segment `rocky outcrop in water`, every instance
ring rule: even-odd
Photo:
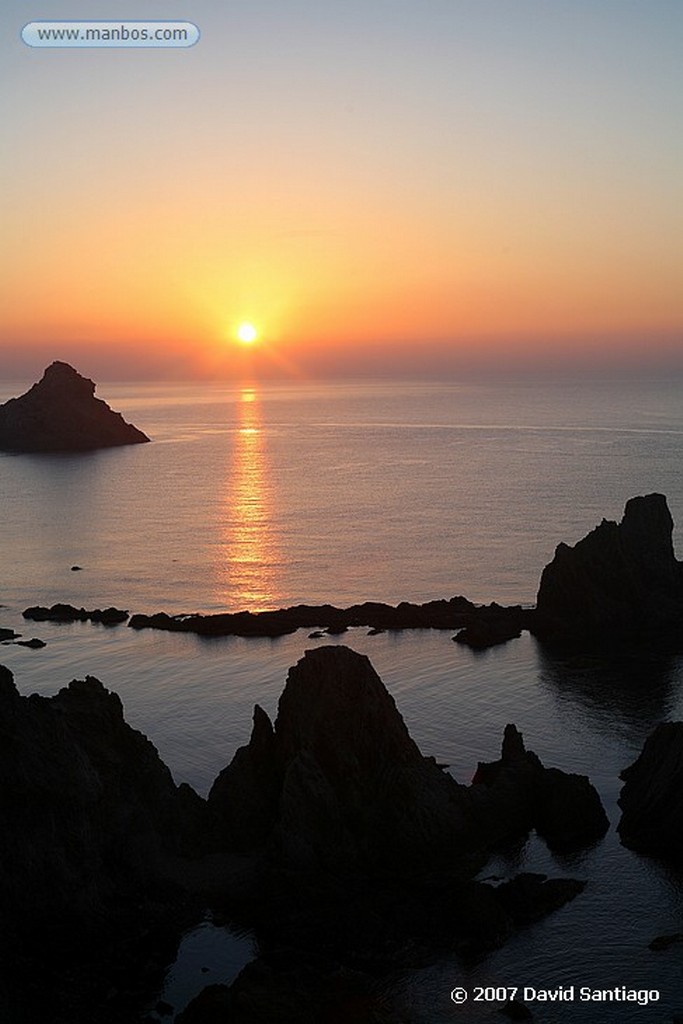
[[[483,648],[519,636],[521,629],[527,628],[534,613],[519,606],[503,607],[494,603],[488,606],[477,606],[464,597],[456,596],[450,599],[435,600],[420,604],[402,602],[395,606],[377,602],[366,602],[343,609],[330,605],[311,606],[305,605],[254,613],[247,611],[231,613],[169,615],[163,612],[150,615],[134,614],[128,624],[135,629],[154,629],[176,632],[188,632],[209,636],[275,637],[291,633],[300,628],[317,628],[311,637],[330,636],[338,635],[353,627],[369,627],[374,635],[388,630],[425,629],[463,630],[463,635],[456,638],[460,642],[473,647]]]
[[[637,851],[669,859],[683,866],[683,801],[680,796],[683,791],[683,721],[660,724],[646,741],[640,754],[634,763],[620,774],[624,784],[619,800],[622,814],[618,829],[623,844]]]
[[[535,754],[528,752],[514,724],[506,727],[500,761],[479,765],[472,788],[461,785],[417,749],[394,702],[367,658],[344,647],[324,647],[309,651],[289,672],[274,725],[257,705],[251,740],[219,775],[209,794],[208,805],[221,825],[226,842],[243,852],[260,848],[277,867],[302,872],[377,873],[390,863],[393,874],[435,870],[483,855],[492,847],[535,828],[553,848],[575,848],[598,840],[609,827],[599,796],[586,777],[545,768]]]
[[[591,844],[602,838],[609,828],[609,822],[597,792],[586,776],[567,773],[554,768],[546,768],[534,753],[526,750],[522,736],[513,724],[508,724],[505,729],[500,760],[479,765],[473,781],[476,793],[486,794],[482,802],[483,813],[511,832],[535,829],[552,850],[572,850]]]
[[[659,493],[629,499],[621,523],[604,521],[574,546],[559,543],[553,560],[543,571],[537,599],[537,610],[531,631],[544,640],[572,644],[583,641],[594,643],[621,643],[652,642],[680,647],[683,622],[683,564],[675,559],[672,540],[673,521],[664,496]]]
[[[50,607],[40,606],[33,606],[26,609],[22,614],[25,619],[35,621],[46,621],[60,623],[79,621],[83,622],[88,621],[105,625],[116,625],[125,622],[129,616],[128,611],[110,607],[102,609],[87,610],[83,608],[77,608],[68,604],[59,603]]]
[[[209,795],[209,807],[224,824],[226,836],[234,835],[239,843],[268,843],[271,861],[292,869],[310,871],[375,872],[390,863],[393,871],[434,868],[481,848],[485,839],[471,813],[466,787],[461,787],[431,759],[422,757],[393,701],[367,658],[344,647],[325,647],[310,651],[290,670],[274,727],[260,707],[255,712],[252,738],[217,779]]]
[[[10,400],[0,406],[0,449],[24,452],[79,452],[101,448],[148,442],[149,438],[140,430],[127,422],[103,401],[94,397],[95,383],[83,377],[67,363],[55,361],[45,371],[42,379],[21,396]]]

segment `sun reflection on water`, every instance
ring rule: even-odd
[[[221,598],[231,610],[247,610],[256,611],[276,607],[279,595],[277,546],[273,526],[273,497],[258,393],[252,387],[244,387],[240,393],[237,412],[238,418],[231,463],[228,477],[223,520],[224,525],[221,558]]]

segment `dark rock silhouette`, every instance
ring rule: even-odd
[[[150,615],[134,614],[128,624],[135,629],[149,628],[177,632],[188,632],[209,636],[235,636],[275,637],[291,633],[300,628],[316,629],[309,637],[315,639],[325,635],[339,635],[351,627],[370,627],[373,633],[395,630],[427,628],[450,630],[467,627],[469,636],[460,641],[472,646],[483,647],[502,642],[520,634],[521,628],[527,628],[533,617],[533,611],[516,606],[508,608],[497,605],[477,606],[464,597],[456,596],[447,600],[433,600],[420,605],[404,601],[395,606],[377,602],[367,602],[340,609],[331,605],[312,606],[304,605],[255,613],[244,611],[234,613],[169,615],[163,612]],[[470,644],[470,639],[475,633],[478,639]]]
[[[533,1020],[533,1015],[530,1009],[521,1001],[513,998],[508,998],[505,1004],[498,1012],[509,1019],[514,1021]]]
[[[523,610],[521,606],[503,607],[494,602],[490,605],[479,608],[471,617],[471,621],[453,638],[455,642],[475,650],[482,650],[505,643],[520,636],[522,629],[526,627],[530,619],[530,613]]]
[[[554,768],[546,768],[534,753],[526,750],[522,736],[513,724],[508,724],[505,729],[500,760],[490,763],[480,763],[474,778],[475,787],[481,786],[488,794],[488,801],[483,805],[487,814],[511,831],[534,828],[553,850],[572,850],[594,843],[604,835],[609,827],[609,822],[597,792],[586,776],[566,773]]]
[[[19,696],[8,669],[0,669],[0,984],[18,993],[9,1016],[19,1024],[39,1019],[68,1019],[71,1024],[135,1019],[136,984],[129,980],[149,962],[150,921],[156,921],[166,946],[209,905],[253,928],[268,957],[215,999],[243,1012],[253,998],[253,1022],[270,1020],[278,999],[309,1001],[313,1013],[337,1003],[377,1019],[367,977],[429,962],[448,951],[475,957],[504,943],[519,923],[537,920],[577,895],[583,883],[528,875],[495,887],[473,879],[494,848],[537,825],[549,801],[544,787],[571,786],[570,777],[544,769],[513,726],[506,729],[501,762],[480,768],[484,784],[463,787],[417,749],[395,704],[367,659],[342,646],[310,650],[290,671],[274,726],[257,707],[251,739],[218,777],[206,802],[185,785],[177,786],[150,741],[125,723],[120,699],[94,678],[74,682],[51,698]],[[128,993],[114,1017],[106,997],[114,963]],[[577,806],[591,803],[582,785]],[[273,958],[273,951],[287,948],[285,960]],[[73,964],[85,964],[77,982]],[[314,960],[324,948],[325,962]]]
[[[683,865],[683,802],[680,795],[683,790],[683,721],[660,724],[646,741],[636,761],[622,772],[621,777],[625,783],[619,799],[622,815],[618,829],[623,844],[637,851],[669,859]]]
[[[472,815],[467,790],[438,768],[434,760],[421,756],[392,699],[367,658],[344,647],[324,647],[310,651],[290,670],[274,727],[260,707],[255,710],[254,727],[249,745],[240,749],[230,765],[219,775],[209,795],[209,806],[240,844],[268,842],[272,861],[300,871],[375,871],[390,861],[395,871],[443,866],[458,857],[481,849],[485,838]]]
[[[385,1006],[386,1000],[376,994],[377,985],[375,979],[357,970],[352,970],[313,954],[304,962],[290,951],[278,950],[247,965],[231,986],[211,985],[204,989],[176,1019],[177,1024],[270,1024],[343,1024],[409,1024],[406,1020]]]
[[[163,932],[162,946],[187,920],[177,902],[182,890],[174,880],[189,856],[203,851],[205,804],[188,786],[177,787],[151,742],[124,722],[120,699],[93,678],[74,682],[51,698],[19,696],[9,671],[0,666],[0,982],[13,996],[7,1018],[20,1024],[38,1019],[113,1020],[104,1009],[101,1015],[95,1009],[103,995],[98,986],[110,987],[113,970],[126,972],[130,978],[152,957],[150,944],[157,924]],[[135,1019],[129,1006],[117,1019]]]
[[[648,945],[649,949],[657,952],[665,950],[676,944],[683,943],[683,933],[677,932],[655,937]]]
[[[496,890],[496,895],[499,900],[516,925],[525,925],[541,919],[554,910],[559,908],[579,894],[585,887],[585,882],[573,879],[548,879],[546,875],[525,872],[502,884]]]
[[[22,613],[24,618],[33,621],[67,622],[80,621],[89,621],[106,625],[116,625],[125,622],[129,616],[128,611],[110,607],[103,609],[86,610],[82,608],[78,609],[68,604],[59,603],[50,607],[38,606],[29,607]]]
[[[598,795],[586,777],[545,768],[534,753],[526,751],[521,735],[512,724],[506,727],[500,761],[479,765],[472,788],[461,785],[417,749],[395,704],[367,658],[344,647],[322,647],[310,651],[290,670],[273,727],[264,710],[256,706],[252,737],[217,778],[209,795],[209,806],[221,823],[226,840],[242,851],[265,846],[272,861],[291,870],[376,871],[390,860],[393,872],[433,869],[482,853],[497,844],[535,828],[554,849],[577,848],[597,840],[607,831],[608,821]]]
[[[42,379],[21,396],[10,400],[0,406],[0,449],[25,452],[77,452],[109,447],[148,442],[149,438],[140,430],[126,421],[103,401],[94,397],[95,383],[83,377],[67,363],[55,361],[45,371]]]
[[[537,609],[532,631],[542,639],[559,642],[647,642],[654,640],[680,646],[683,621],[683,564],[675,559],[672,540],[673,521],[664,496],[659,493],[629,499],[620,524],[605,520],[572,548],[562,542],[556,549],[554,559],[543,571],[537,599]]]

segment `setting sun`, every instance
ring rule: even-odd
[[[239,341],[245,344],[250,344],[257,340],[258,336],[258,332],[253,324],[248,322],[242,322],[237,329],[237,337]]]

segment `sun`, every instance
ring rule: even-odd
[[[258,332],[255,326],[249,322],[243,322],[238,326],[236,334],[239,341],[244,344],[251,344],[258,339]]]

